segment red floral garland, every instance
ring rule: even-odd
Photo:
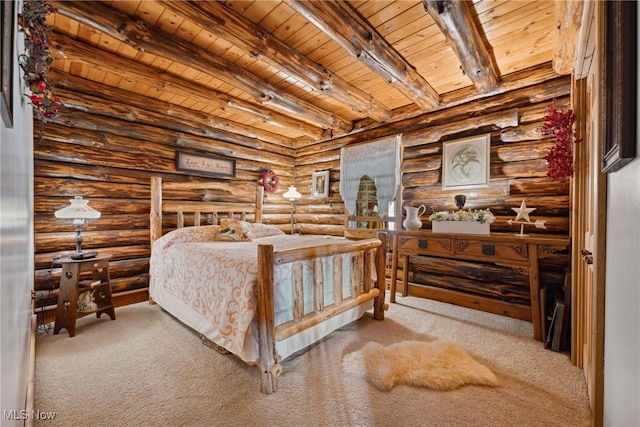
[[[572,128],[575,118],[573,111],[571,109],[564,111],[556,107],[555,98],[550,106],[548,106],[548,112],[543,119],[542,135],[555,137],[555,142],[544,158],[548,164],[547,176],[553,180],[558,181],[566,181],[574,175],[573,162],[573,143],[579,143]]]
[[[21,29],[25,34],[25,52],[20,55],[20,65],[24,72],[24,81],[31,91],[31,95],[28,96],[32,104],[35,118],[40,121],[40,136],[43,137],[43,124],[58,115],[60,109],[63,105],[60,99],[53,94],[52,86],[47,76],[53,62],[49,49],[51,43],[50,36],[51,30],[45,23],[47,15],[57,11],[45,0],[25,0],[22,11],[18,16],[18,23]]]
[[[270,193],[274,193],[278,190],[280,181],[277,174],[271,170],[267,170],[262,173],[261,180],[261,184],[262,184],[266,192]]]

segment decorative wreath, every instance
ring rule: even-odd
[[[576,136],[575,132],[572,127],[575,121],[574,111],[570,109],[565,111],[556,107],[556,99],[548,106],[548,111],[543,120],[542,135],[550,136],[556,140],[544,158],[548,164],[548,170],[547,175],[551,180],[558,181],[567,181],[574,175],[573,162],[573,145],[577,143],[581,142]]]
[[[261,182],[266,192],[271,193],[275,193],[278,189],[280,181],[277,174],[271,170],[267,170],[262,173]]]
[[[42,133],[42,123],[54,118],[59,114],[59,110],[63,105],[59,98],[54,95],[48,76],[53,60],[49,50],[51,43],[50,37],[51,29],[45,22],[48,14],[58,11],[45,0],[26,0],[23,5],[22,13],[18,15],[18,23],[21,29],[25,34],[25,52],[18,57],[20,65],[24,72],[24,81],[31,91],[29,98],[33,107],[34,115],[41,123],[41,135]]]

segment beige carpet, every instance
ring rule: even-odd
[[[259,393],[259,373],[231,355],[223,355],[202,344],[198,338],[158,307],[144,303],[118,308],[116,321],[88,317],[78,320],[75,338],[69,338],[66,332],[37,336],[35,410],[57,412],[55,420],[36,422],[40,426],[409,426],[588,426],[590,419],[586,390],[581,371],[570,364],[567,355],[546,350],[541,343],[532,340],[530,323],[408,296],[391,305],[384,322],[373,321],[370,315],[332,334],[308,351],[284,361],[279,391],[271,396]],[[452,391],[440,391],[398,384],[391,391],[381,391],[369,383],[357,367],[342,365],[344,357],[361,349],[371,341],[387,346],[402,341],[432,341],[439,338],[455,342],[496,375],[499,381],[498,387],[467,385]]]

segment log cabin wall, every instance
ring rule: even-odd
[[[496,221],[490,228],[494,231],[520,231],[506,221],[514,217],[513,207],[519,207],[523,198],[528,206],[537,208],[532,217],[546,221],[546,230],[531,228],[527,232],[536,233],[569,234],[569,186],[567,182],[555,182],[546,177],[547,167],[544,158],[552,143],[542,135],[543,118],[553,98],[559,108],[569,108],[570,77],[556,77],[543,82],[496,96],[398,122],[392,125],[375,128],[307,147],[297,148],[295,161],[296,179],[303,197],[296,208],[296,228],[304,233],[325,234],[341,234],[344,221],[345,209],[339,194],[340,150],[343,146],[371,141],[396,134],[402,134],[404,150],[402,162],[403,204],[428,206],[427,213],[423,217],[423,228],[431,228],[427,217],[432,210],[455,209],[453,195],[467,192],[466,208],[477,209],[490,208],[496,216]],[[474,189],[472,193],[464,190],[442,191],[442,142],[487,133],[491,134],[490,184],[488,188]],[[330,169],[330,190],[328,199],[310,199],[312,172]]]
[[[530,9],[521,10],[527,25],[512,25],[509,12],[515,3],[487,7],[480,1],[477,17],[487,24],[487,42],[496,41],[495,50],[508,57],[497,76],[497,70],[469,73],[475,66],[470,55],[458,55],[446,45],[457,46],[456,40],[424,36],[438,33],[436,11],[425,13],[426,2],[398,2],[399,18],[383,26],[385,12],[374,2],[363,2],[361,13],[372,21],[363,23],[345,3],[336,3],[352,25],[337,25],[375,35],[373,28],[399,42],[408,63],[384,39],[372,44],[392,55],[382,69],[364,70],[365,66],[345,52],[350,49],[313,32],[306,26],[300,2],[285,2],[269,12],[269,2],[217,2],[52,2],[60,11],[53,21],[56,62],[50,76],[66,107],[61,115],[44,128],[44,139],[35,143],[36,290],[57,287],[59,271],[50,267],[53,256],[73,249],[73,229],[52,215],[75,195],[83,195],[103,216],[86,227],[84,248],[114,253],[112,273],[116,296],[145,289],[148,283],[149,180],[155,174],[172,181],[199,177],[175,170],[176,151],[207,154],[237,161],[235,178],[214,178],[222,184],[218,194],[191,194],[194,199],[205,197],[249,201],[261,171],[271,168],[281,176],[280,192],[266,195],[264,221],[289,230],[290,204],[280,196],[294,182],[304,197],[296,205],[296,230],[303,233],[342,235],[345,210],[338,191],[341,147],[402,133],[405,147],[402,169],[403,203],[424,204],[432,208],[452,208],[452,195],[440,190],[441,142],[491,132],[492,157],[491,186],[468,200],[468,207],[491,207],[499,218],[493,229],[500,229],[524,194],[536,213],[549,220],[550,231],[560,233],[568,231],[568,189],[548,182],[542,157],[549,145],[539,133],[541,119],[551,98],[568,104],[569,79],[551,71],[548,26],[555,23],[547,2],[536,2],[536,28],[529,24]],[[310,199],[312,172],[330,170],[330,192],[328,198]],[[324,52],[332,52],[326,62],[353,72],[336,72],[317,62]],[[521,54],[511,54],[515,31],[522,36]],[[268,37],[272,29],[276,37],[290,38],[285,46]],[[222,14],[229,19],[208,21],[211,15]],[[392,80],[389,88],[389,72],[407,77]],[[408,25],[406,18],[419,18],[415,25]],[[455,73],[445,69],[445,64],[454,64]],[[286,25],[278,26],[288,16],[294,19]],[[332,22],[330,14],[316,11]],[[421,64],[419,74],[411,61]],[[193,7],[208,7],[194,14]],[[501,15],[507,22],[496,25]],[[282,66],[285,72],[272,72]]]
[[[345,208],[339,194],[340,150],[343,146],[371,141],[392,135],[401,134],[404,146],[401,171],[403,205],[424,205],[429,208],[423,218],[423,228],[428,229],[432,226],[427,217],[433,210],[456,210],[453,196],[460,193],[467,194],[466,208],[475,209],[490,208],[497,218],[490,230],[518,233],[518,225],[508,225],[507,220],[515,218],[514,207],[519,207],[522,200],[526,200],[527,206],[537,208],[530,216],[535,220],[546,220],[546,229],[527,228],[526,233],[569,234],[570,198],[568,182],[553,182],[547,176],[547,166],[544,157],[553,143],[542,135],[543,119],[551,102],[555,99],[559,108],[568,109],[570,104],[570,77],[556,77],[499,95],[401,121],[392,125],[370,129],[315,146],[304,147],[296,149],[296,179],[302,188],[303,196],[310,195],[312,172],[330,169],[330,191],[328,199],[310,199],[305,197],[298,203],[296,213],[296,228],[304,233],[327,234],[340,234],[345,220]],[[487,133],[491,134],[490,163],[490,184],[488,188],[448,191],[442,189],[442,142]],[[570,266],[569,251],[563,251],[541,260],[541,286],[563,287],[565,272]],[[418,266],[416,270],[416,281],[442,274],[425,266]],[[443,260],[448,275],[457,268],[451,260]]]
[[[69,75],[55,71],[58,96],[64,99],[66,106],[59,117],[44,126],[42,139],[37,134],[34,149],[35,269],[35,290],[44,297],[37,300],[37,307],[55,305],[61,269],[52,265],[53,257],[75,251],[74,228],[70,223],[55,218],[54,212],[68,205],[69,199],[79,195],[89,200],[89,206],[101,212],[101,217],[84,227],[82,249],[114,254],[110,266],[110,275],[116,304],[139,301],[147,298],[150,249],[149,242],[150,182],[152,176],[157,175],[168,181],[203,179],[219,181],[220,192],[194,192],[187,197],[194,200],[253,202],[262,171],[270,169],[280,176],[280,190],[276,193],[265,193],[263,222],[275,225],[289,232],[290,222],[290,204],[282,198],[283,189],[294,182],[294,149],[283,144],[254,137],[240,137],[211,129],[207,125],[207,118],[191,115],[187,120],[173,107],[169,113],[167,105],[133,93],[86,82]],[[235,161],[236,177],[218,178],[196,173],[176,170],[177,151],[216,157]],[[165,222],[164,229],[174,228],[175,224]],[[175,194],[165,193],[165,199],[177,198]]]
[[[73,249],[73,230],[71,225],[54,217],[53,213],[67,204],[69,199],[77,195],[85,197],[103,216],[85,227],[83,248],[113,253],[111,272],[115,297],[133,294],[132,300],[144,298],[148,286],[150,181],[151,175],[161,175],[165,180],[214,179],[221,182],[220,194],[192,194],[194,201],[207,197],[218,200],[251,202],[261,171],[271,168],[281,177],[280,192],[266,195],[264,222],[275,224],[288,231],[291,205],[280,196],[282,191],[295,182],[303,196],[296,206],[296,231],[307,234],[343,234],[345,209],[338,190],[340,178],[340,148],[346,145],[370,141],[399,133],[403,135],[404,152],[402,162],[403,204],[424,204],[431,209],[454,209],[453,192],[441,189],[442,142],[472,135],[491,133],[491,176],[489,188],[477,190],[475,197],[468,197],[466,207],[476,209],[490,207],[496,216],[493,231],[517,231],[506,223],[523,198],[536,210],[533,217],[546,220],[547,233],[569,234],[569,185],[551,182],[546,176],[545,154],[550,145],[541,135],[542,119],[551,100],[555,98],[560,106],[568,107],[569,78],[561,77],[486,99],[395,123],[389,126],[366,129],[346,137],[291,149],[276,143],[249,138],[245,140],[221,139],[217,133],[206,131],[206,120],[180,120],[165,112],[163,103],[150,104],[148,98],[137,98],[134,94],[76,80],[71,75],[58,75],[59,94],[64,98],[67,107],[58,119],[44,127],[44,138],[35,142],[35,239],[36,291],[55,289],[59,281],[59,269],[52,268],[52,258]],[[175,170],[177,151],[227,158],[236,162],[236,178],[215,178]],[[311,199],[311,173],[320,170],[330,170],[329,198]],[[559,254],[546,260],[553,283],[561,280],[560,272],[568,263],[568,254]],[[53,292],[41,305],[55,303]],[[425,229],[431,224],[423,218]]]
[[[174,181],[202,178],[220,181],[221,191],[216,194],[192,194],[191,198],[251,202],[262,170],[272,169],[281,177],[280,190],[277,194],[266,193],[264,222],[279,225],[284,231],[289,231],[290,205],[280,194],[294,182],[304,197],[296,205],[296,231],[306,234],[341,235],[344,231],[345,209],[339,194],[340,166],[340,147],[402,133],[404,149],[402,165],[403,204],[424,204],[434,210],[454,208],[453,195],[462,191],[443,191],[441,187],[442,142],[473,135],[491,133],[491,167],[489,188],[476,190],[477,195],[467,198],[466,207],[476,209],[489,207],[496,215],[493,231],[517,231],[506,223],[522,199],[535,209],[534,218],[547,220],[545,233],[569,234],[569,185],[550,181],[546,176],[545,154],[550,145],[541,135],[542,119],[552,98],[565,108],[569,105],[569,77],[559,77],[489,98],[404,120],[388,126],[367,128],[351,135],[293,149],[276,142],[266,142],[257,138],[236,139],[207,129],[205,118],[187,120],[168,111],[168,106],[128,92],[76,80],[73,76],[56,71],[58,92],[68,106],[58,118],[44,127],[44,137],[34,145],[35,173],[36,291],[55,289],[59,281],[59,269],[51,268],[52,257],[74,249],[72,225],[54,217],[53,213],[66,205],[74,195],[83,195],[103,216],[85,227],[83,248],[108,252],[114,255],[110,271],[116,298],[133,294],[132,300],[143,299],[148,286],[150,181],[152,174]],[[176,155],[178,151],[215,156],[236,161],[236,178],[214,178],[176,170]],[[329,198],[315,199],[310,197],[312,172],[330,170]],[[569,265],[567,253],[545,259],[543,269],[555,284],[562,281],[562,268]],[[55,294],[40,304],[53,304]],[[430,228],[425,214],[423,228]]]

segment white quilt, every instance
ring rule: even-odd
[[[257,238],[252,241],[213,241],[217,226],[204,226],[183,228],[166,234],[154,243],[150,265],[150,296],[162,306],[182,321],[179,307],[188,307],[210,323],[205,329],[214,331],[214,341],[245,360],[255,358],[255,349],[246,349],[247,345],[255,348],[255,325],[257,282],[257,246],[264,243],[273,245],[278,250],[327,244],[329,238],[332,243],[348,242],[342,238],[321,236],[279,235]],[[281,324],[292,319],[291,264],[276,266],[274,273],[276,324]],[[312,262],[303,262],[305,297],[305,312],[312,311]],[[325,305],[333,304],[332,285],[331,281],[333,264],[329,258],[323,259],[325,298]],[[343,273],[343,295],[349,295],[350,272],[347,267]],[[167,296],[176,301],[166,306],[162,302]],[[349,266],[349,254],[344,254],[343,265]],[[191,315],[187,314],[187,324],[194,327],[188,320]]]

